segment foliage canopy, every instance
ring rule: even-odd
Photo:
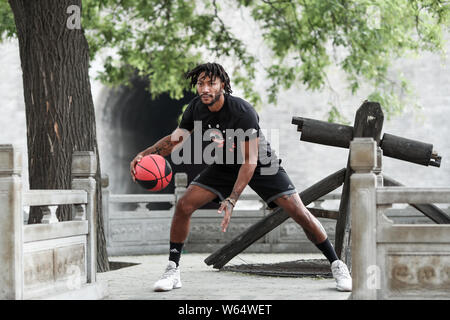
[[[450,25],[450,2],[437,0],[251,0],[228,0],[219,2],[229,10],[235,8],[249,11],[254,22],[261,28],[264,40],[272,57],[271,65],[266,66],[265,75],[272,82],[265,92],[269,102],[276,103],[280,90],[289,88],[296,83],[301,83],[311,90],[321,90],[329,86],[327,75],[331,66],[337,67],[345,73],[351,94],[356,94],[363,84],[372,87],[372,93],[367,99],[380,102],[389,117],[401,112],[411,92],[407,80],[397,76],[393,78],[388,73],[391,62],[410,53],[419,53],[424,50],[443,53],[444,44],[443,36]],[[221,17],[226,13],[215,0],[83,0],[82,17],[82,26],[89,44],[91,61],[98,54],[104,55],[104,69],[98,76],[106,85],[130,85],[130,77],[137,75],[149,79],[149,90],[153,96],[168,92],[173,98],[180,98],[185,90],[189,90],[187,81],[183,81],[184,73],[201,61],[230,57],[237,62],[232,74],[232,83],[243,89],[245,97],[256,105],[261,105],[262,98],[251,82],[256,76],[258,58],[249,52],[247,43],[231,30]],[[0,40],[15,36],[15,28],[12,13],[6,0],[0,0]],[[332,105],[329,115],[329,121],[342,120],[337,105]]]

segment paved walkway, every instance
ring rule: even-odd
[[[111,261],[134,263],[140,263],[136,265],[98,274],[98,279],[107,282],[109,287],[109,295],[106,299],[121,300],[255,300],[341,300],[349,298],[350,292],[337,292],[334,279],[314,278],[299,278],[263,276],[218,270],[206,265],[203,261],[209,254],[184,253],[181,258],[181,278],[183,287],[169,292],[153,292],[152,288],[154,283],[164,271],[168,258],[167,254],[157,255],[110,257]],[[299,260],[300,259],[323,259],[321,254],[244,254],[238,255],[226,265],[237,265],[247,263],[274,263]]]

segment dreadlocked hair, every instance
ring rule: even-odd
[[[230,82],[230,78],[221,65],[217,63],[207,63],[199,65],[190,71],[186,73],[185,78],[190,79],[191,87],[195,87],[197,83],[199,75],[203,72],[205,72],[205,76],[210,77],[208,78],[213,79],[219,77],[224,84],[224,89],[225,93],[230,94],[232,93]]]

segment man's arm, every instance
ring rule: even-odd
[[[221,206],[218,212],[220,213],[225,210],[224,218],[221,224],[222,231],[225,232],[231,218],[231,214],[235,204],[241,194],[251,179],[253,175],[257,165],[258,153],[258,147],[259,137],[245,142],[241,142],[241,148],[243,155],[244,161],[239,169],[238,176],[235,183],[232,191],[230,195],[227,199],[232,199],[230,200],[223,201]]]
[[[191,132],[180,128],[176,128],[171,134],[161,139],[153,145],[144,150],[137,154],[135,158],[131,161],[130,166],[130,171],[133,181],[135,181],[135,165],[145,156],[151,154],[156,154],[160,155],[164,157],[170,155],[176,146],[181,146],[187,139]]]
[[[237,201],[239,197],[251,179],[253,175],[257,165],[258,153],[258,143],[259,137],[245,142],[241,142],[241,148],[244,157],[244,161],[240,168],[233,190],[229,196],[232,200]]]

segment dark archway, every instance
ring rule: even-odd
[[[114,144],[113,161],[107,160],[114,165],[109,169],[108,175],[115,178],[109,180],[116,182],[109,187],[112,193],[140,194],[145,193],[165,194],[174,192],[174,178],[165,190],[157,192],[147,191],[132,181],[129,172],[129,163],[137,153],[152,145],[160,139],[170,134],[178,126],[178,119],[182,112],[182,108],[194,98],[195,94],[187,91],[181,100],[174,100],[167,94],[160,95],[156,99],[152,99],[151,94],[147,91],[148,81],[136,77],[131,80],[132,86],[118,89],[110,92],[106,101],[104,110],[109,114],[108,121],[110,128],[110,143]],[[173,169],[173,173],[184,172],[188,173],[188,183],[206,166],[204,164],[198,165],[176,165],[171,161],[170,157],[166,157]],[[165,209],[168,204],[150,204],[149,209]],[[218,207],[212,203],[204,207]]]

